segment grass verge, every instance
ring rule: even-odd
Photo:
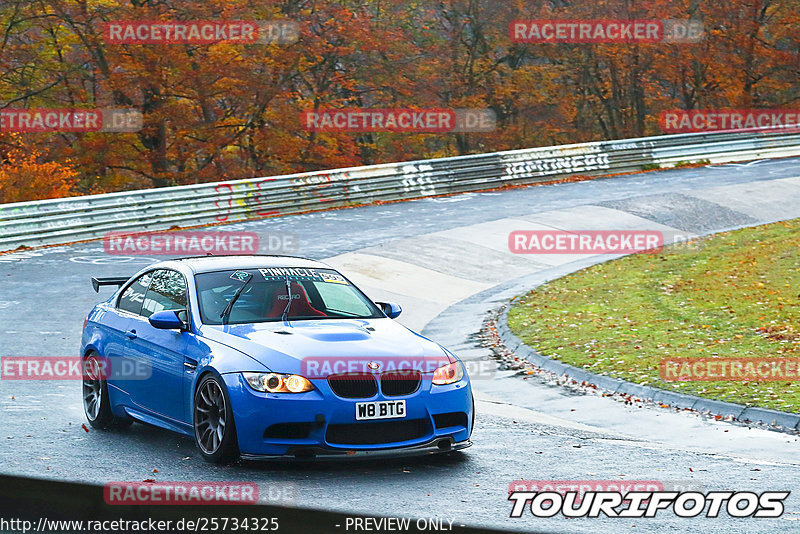
[[[800,358],[800,218],[794,220],[719,234],[686,244],[668,247],[658,254],[637,254],[591,267],[549,283],[513,301],[509,313],[509,328],[526,343],[544,355],[592,372],[660,388],[729,402],[800,413],[800,381],[729,382],[668,382],[661,379],[658,365],[663,357],[787,357]]]

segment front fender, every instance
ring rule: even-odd
[[[193,372],[187,370],[184,374],[185,378],[184,393],[186,410],[185,421],[193,422],[194,396],[199,380],[208,373],[212,373],[219,378],[221,382],[226,383],[224,376],[235,373],[239,373],[243,371],[266,372],[270,371],[267,367],[240,351],[228,346],[200,336],[193,336],[187,344],[186,353],[186,362],[197,366]]]
[[[270,372],[267,367],[245,353],[229,346],[201,336],[193,336],[188,345],[186,351],[187,357],[197,364],[198,371],[207,367],[213,368],[220,375],[233,372],[251,371],[258,372]]]

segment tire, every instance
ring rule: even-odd
[[[195,442],[204,460],[216,464],[224,464],[233,462],[240,456],[230,400],[225,387],[221,380],[209,373],[201,379],[194,394],[193,413],[193,422]]]
[[[113,425],[115,418],[112,414],[106,381],[103,377],[103,365],[97,353],[89,353],[84,360],[82,386],[84,411],[87,419],[92,427],[99,429],[106,429]]]

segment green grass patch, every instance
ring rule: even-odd
[[[638,254],[597,265],[544,285],[512,302],[509,312],[509,326],[516,335],[543,354],[592,372],[674,391],[741,404],[758,406],[789,412],[800,412],[800,381],[731,382],[667,382],[660,378],[659,363],[663,357],[800,357],[800,219],[724,233],[690,243],[667,247],[659,254]]]

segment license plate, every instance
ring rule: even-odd
[[[356,420],[372,420],[379,419],[402,418],[406,416],[406,400],[399,400],[397,401],[388,401],[360,402],[355,404],[355,412]]]

